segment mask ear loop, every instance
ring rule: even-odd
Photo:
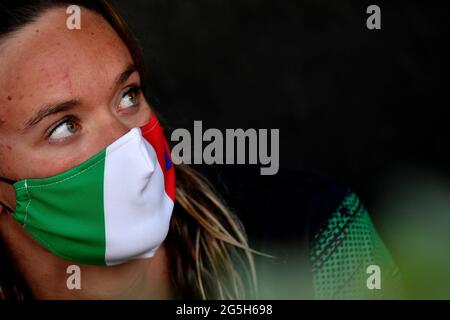
[[[11,185],[15,182],[14,181],[4,178],[0,177],[0,205],[4,207],[9,211],[12,213],[15,211],[16,202],[15,199],[15,190],[13,186]]]

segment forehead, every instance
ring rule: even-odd
[[[106,85],[111,86],[111,80],[121,72],[132,60],[129,51],[110,25],[101,17],[94,13],[83,8],[81,12],[81,30],[69,30],[66,26],[67,15],[64,8],[56,8],[48,11],[41,15],[37,21],[27,25],[18,32],[4,40],[0,46],[0,120],[4,114],[18,108],[18,104],[30,106],[56,99],[73,98],[74,95],[82,95],[87,89],[92,90],[95,86]],[[13,103],[15,108],[10,108]]]

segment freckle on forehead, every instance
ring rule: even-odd
[[[12,99],[12,97],[8,95],[7,98],[10,102]]]

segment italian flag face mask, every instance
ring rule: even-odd
[[[167,143],[156,116],[152,115],[150,122],[143,127],[133,129],[103,150],[78,166],[58,175],[43,179],[29,179],[16,182],[14,186],[16,193],[16,209],[13,216],[32,237],[54,254],[66,260],[87,264],[112,266],[132,260],[152,257],[167,235],[175,199],[175,174]]]

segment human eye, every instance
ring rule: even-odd
[[[123,95],[120,101],[119,106],[119,110],[121,110],[133,107],[138,106],[140,101],[140,97],[141,91],[142,93],[141,87],[135,86],[130,88],[123,94]]]
[[[69,116],[64,118],[57,124],[52,128],[47,136],[49,141],[52,142],[61,142],[72,137],[74,135],[80,130],[80,126],[77,122],[73,117]]]

